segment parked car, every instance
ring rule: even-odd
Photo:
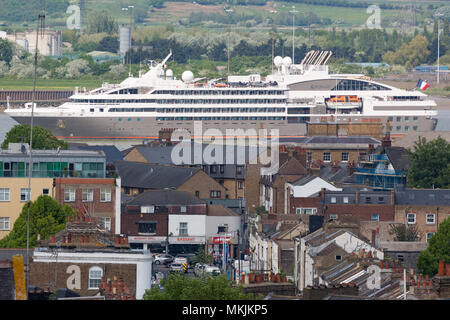
[[[182,272],[186,273],[188,269],[184,267],[182,263],[176,262],[175,262],[170,265],[170,268],[169,272]]]
[[[158,265],[161,264],[162,264],[166,265],[170,263],[174,260],[173,256],[166,254],[158,254],[154,256],[154,263]]]
[[[203,274],[205,269],[208,265],[206,264],[201,263],[197,263],[194,267],[194,275],[198,276],[199,277]]]
[[[206,266],[205,270],[204,268],[204,273],[207,275],[212,276],[216,276],[221,274],[221,270],[216,266]]]
[[[194,268],[194,274],[199,277],[204,276],[215,276],[220,274],[221,272],[219,268],[215,266],[212,266],[205,264],[198,263]]]

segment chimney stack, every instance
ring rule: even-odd
[[[439,261],[439,265],[438,274],[440,276],[444,276],[445,274],[445,265],[444,261]]]

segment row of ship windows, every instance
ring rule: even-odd
[[[400,116],[396,116],[398,117],[395,117],[396,118],[396,122],[400,122],[402,121],[402,117]],[[410,117],[409,116],[405,116],[404,118],[405,122],[409,122],[410,121]],[[418,117],[417,116],[413,116],[415,117],[412,117],[414,122],[417,122],[418,121]],[[394,117],[391,116],[392,117],[388,117],[388,120],[391,122],[395,121],[394,120]]]
[[[403,130],[402,129],[402,126],[396,126],[395,129],[395,131],[393,126],[390,126],[390,132],[397,131],[395,132],[399,132]],[[410,132],[410,126],[404,126],[404,130],[403,131],[408,132],[409,130]],[[412,127],[413,131],[417,131],[418,130],[418,126],[414,126]],[[383,126],[382,131],[383,129],[383,133],[385,129],[385,126]]]
[[[205,120],[281,120],[279,121],[287,119],[284,117],[156,117],[157,121],[161,121],[182,120],[194,120],[198,121]]]
[[[285,104],[287,99],[112,99],[108,100],[102,99],[73,99],[72,101],[76,103],[101,104],[107,104],[130,103],[146,103],[169,104]]]
[[[283,95],[285,91],[279,90],[156,90],[151,94],[161,94],[182,95]]]
[[[268,112],[285,112],[285,108],[110,108],[107,112],[153,112],[155,111],[161,113],[226,113],[230,112],[234,113],[239,112],[259,112],[263,113]],[[94,112],[94,109],[90,109],[91,112]],[[99,112],[103,112],[101,107]]]

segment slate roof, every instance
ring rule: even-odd
[[[349,178],[350,174],[350,170],[349,170],[347,165],[345,164],[339,164],[339,169],[335,172],[333,172],[333,168],[330,166],[326,166],[321,168],[320,171],[320,177],[328,182],[340,183],[344,182]]]
[[[149,189],[162,189],[169,188],[176,189],[199,171],[199,168],[193,168],[176,166],[158,165],[127,161],[116,161],[115,163],[116,170],[121,178],[121,185],[124,187],[129,187]]]
[[[127,205],[186,205],[205,204],[205,201],[199,199],[186,192],[182,191],[170,190],[147,190],[127,202]]]
[[[279,169],[277,174],[282,175],[305,175],[308,173],[306,168],[294,157],[292,157],[282,165]]]
[[[81,150],[99,150],[103,151],[106,156],[106,162],[108,163],[112,163],[118,160],[123,160],[123,156],[122,154],[116,146],[112,145],[95,145],[91,146],[79,146],[78,149]]]
[[[380,144],[381,142],[373,137],[367,136],[312,136],[305,139],[303,143],[308,144]]]
[[[173,149],[175,153],[190,148],[191,153],[189,157],[187,157],[187,163],[180,163],[185,165],[218,164],[243,165],[265,150],[257,147],[220,145],[216,146],[205,144],[201,144],[202,152],[202,161],[197,162],[194,157],[194,153],[199,144],[188,142],[181,142],[176,145],[161,145],[139,146],[135,147],[149,163],[160,164],[181,164],[179,163],[174,163],[172,155]],[[208,159],[204,159],[203,155],[210,155],[214,160],[216,157],[215,151],[213,151],[215,147],[222,150],[222,156],[219,150],[217,156],[218,160],[217,163],[209,163]],[[230,154],[230,150],[234,150],[234,157],[230,162],[226,156]],[[211,149],[205,150],[209,145]],[[183,156],[182,154],[179,156],[180,160]]]
[[[329,245],[324,248],[319,252],[315,255],[318,256],[324,256],[328,255],[336,250],[340,248],[335,242],[331,242]]]
[[[388,158],[395,170],[404,170],[404,171],[408,170],[411,164],[409,160],[409,157],[407,152],[405,148],[399,147],[385,147],[385,152]]]
[[[0,261],[3,260],[7,260],[12,261],[12,257],[15,255],[22,255],[24,258],[24,263],[26,263],[26,249],[22,249],[18,248],[14,249],[4,248],[0,248]],[[29,256],[31,257],[33,253],[33,248],[30,248],[29,251]]]
[[[450,189],[406,189],[400,190],[396,189],[395,192],[395,205],[419,205],[442,206],[450,206]]]
[[[217,205],[209,204],[208,207],[207,215],[210,216],[238,216],[240,215],[236,213],[232,210],[226,207],[219,205]]]

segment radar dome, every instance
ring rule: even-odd
[[[172,78],[173,76],[173,71],[170,69],[169,68],[166,72],[166,77],[168,78]]]
[[[289,66],[293,63],[292,62],[291,58],[287,56],[288,57],[284,57],[282,62],[284,66]]]
[[[283,58],[280,56],[276,56],[274,59],[274,63],[276,67],[280,67],[281,66],[283,62]]]
[[[193,82],[194,78],[194,76],[192,72],[188,70],[183,72],[182,77],[183,82],[188,83],[189,83]]]

